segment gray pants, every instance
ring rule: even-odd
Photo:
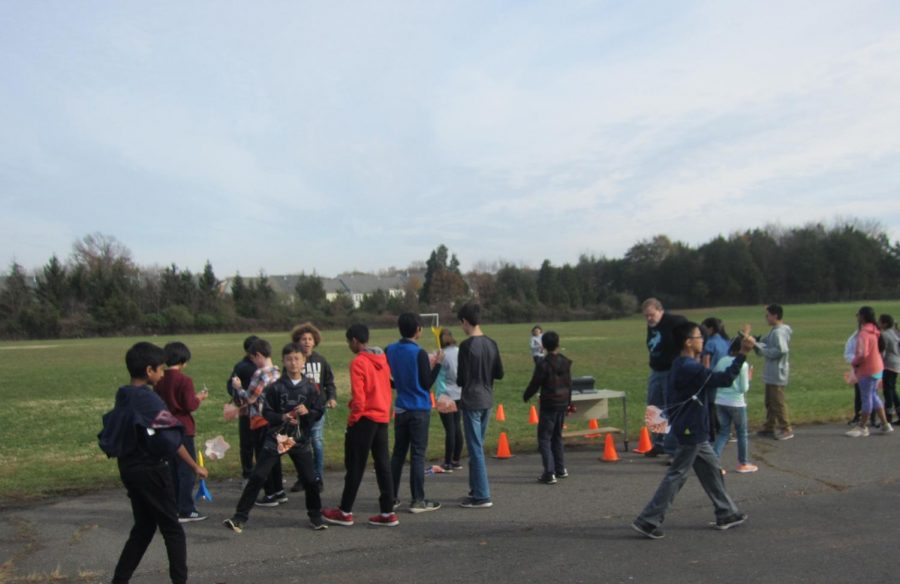
[[[703,488],[714,505],[716,518],[720,519],[738,513],[738,509],[726,491],[718,460],[709,442],[705,441],[699,444],[691,445],[679,444],[670,467],[653,497],[638,517],[639,521],[656,527],[662,524],[666,512],[685,483],[689,471],[692,467]]]

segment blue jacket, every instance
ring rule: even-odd
[[[680,444],[699,444],[709,439],[709,410],[708,406],[716,388],[730,386],[738,375],[746,357],[740,353],[726,370],[719,372],[715,372],[702,366],[696,359],[680,356],[673,361],[666,388],[667,415],[672,432]]]
[[[389,345],[385,350],[391,372],[396,394],[395,406],[397,410],[408,411],[431,411],[431,400],[429,392],[440,371],[440,364],[433,369],[429,365],[428,354],[412,340],[404,338],[397,342]]]

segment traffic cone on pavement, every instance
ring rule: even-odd
[[[607,433],[605,438],[604,451],[601,460],[605,462],[611,462],[620,461],[616,451],[612,435],[611,433]]]
[[[599,425],[597,419],[589,419],[588,430],[599,430]],[[591,433],[584,436],[587,438],[599,438],[603,435],[597,432],[595,433]]]
[[[651,451],[653,447],[649,433],[648,428],[645,426],[641,429],[638,446],[634,451],[635,453],[643,454]]]
[[[498,442],[497,452],[494,458],[501,459],[507,459],[512,457],[506,432],[501,432]]]
[[[505,412],[502,404],[498,404],[496,415],[496,421],[501,422],[505,422],[506,420]]]
[[[535,406],[532,405],[530,409],[528,423],[531,425],[537,425],[539,421],[537,412]]]

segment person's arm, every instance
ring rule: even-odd
[[[322,366],[321,379],[321,387],[323,388],[325,396],[325,407],[330,409],[336,407],[337,403],[336,398],[336,388],[333,371],[329,363],[322,358],[321,361]]]
[[[192,379],[187,376],[183,376],[184,382],[176,393],[176,398],[183,412],[193,412],[197,410],[205,397],[205,395],[201,398],[196,392]]]
[[[544,373],[541,362],[535,364],[531,379],[523,394],[523,401],[526,402],[538,392],[543,385]]]
[[[465,387],[467,382],[468,368],[468,362],[469,358],[468,353],[468,341],[464,341],[460,346],[458,353],[456,379],[457,385],[461,388]]]
[[[750,387],[749,374],[749,365],[745,362],[741,368],[740,372],[737,378],[737,383],[736,387],[741,394],[744,394],[748,392]]]
[[[504,373],[503,367],[500,355],[499,347],[496,343],[492,341],[496,352],[496,356],[493,367],[492,375],[493,379],[498,380],[503,379]]]
[[[777,331],[773,331],[766,337],[765,341],[756,342],[755,348],[756,352],[767,359],[774,360],[779,359],[789,351],[786,343],[780,334],[777,334]]]
[[[204,479],[208,477],[208,473],[207,469],[200,467],[194,460],[183,445],[180,445],[176,453],[183,462],[193,470],[193,471],[199,478]]]
[[[307,382],[309,386],[307,401],[299,406],[297,412],[300,417],[306,417],[310,426],[315,423],[323,416],[325,408],[325,404],[322,393],[316,390],[311,382]]]
[[[858,367],[868,358],[869,352],[869,345],[867,336],[864,337],[861,332],[856,345],[854,360],[851,363],[853,367]]]
[[[433,368],[431,367],[428,355],[424,349],[420,349],[417,355],[417,365],[419,381],[420,385],[427,390],[430,390],[436,380],[441,369],[441,365],[440,361],[436,362]]]
[[[350,368],[350,382],[351,398],[349,406],[350,412],[348,423],[350,426],[357,421],[365,410],[367,405],[366,394],[365,390],[366,386],[365,366],[355,358],[351,363]]]

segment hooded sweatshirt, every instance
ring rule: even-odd
[[[763,356],[765,360],[763,375],[764,383],[769,385],[786,386],[789,378],[789,345],[792,334],[791,326],[781,323],[773,327],[767,336],[758,340],[755,349],[756,353]]]
[[[531,380],[523,395],[523,400],[527,402],[540,389],[540,410],[545,411],[565,411],[571,403],[571,360],[558,353],[550,353],[536,363]]]
[[[389,423],[391,415],[391,402],[392,396],[391,381],[391,373],[386,356],[380,347],[369,347],[364,351],[359,352],[352,361],[350,365],[350,375],[351,397],[349,404],[348,426],[352,426],[363,417],[367,418],[377,423]]]
[[[878,348],[878,340],[880,332],[876,325],[871,323],[865,323],[860,328],[857,340],[855,355],[852,364],[854,367],[858,378],[869,376],[875,376],[883,372],[884,366],[883,360]]]

